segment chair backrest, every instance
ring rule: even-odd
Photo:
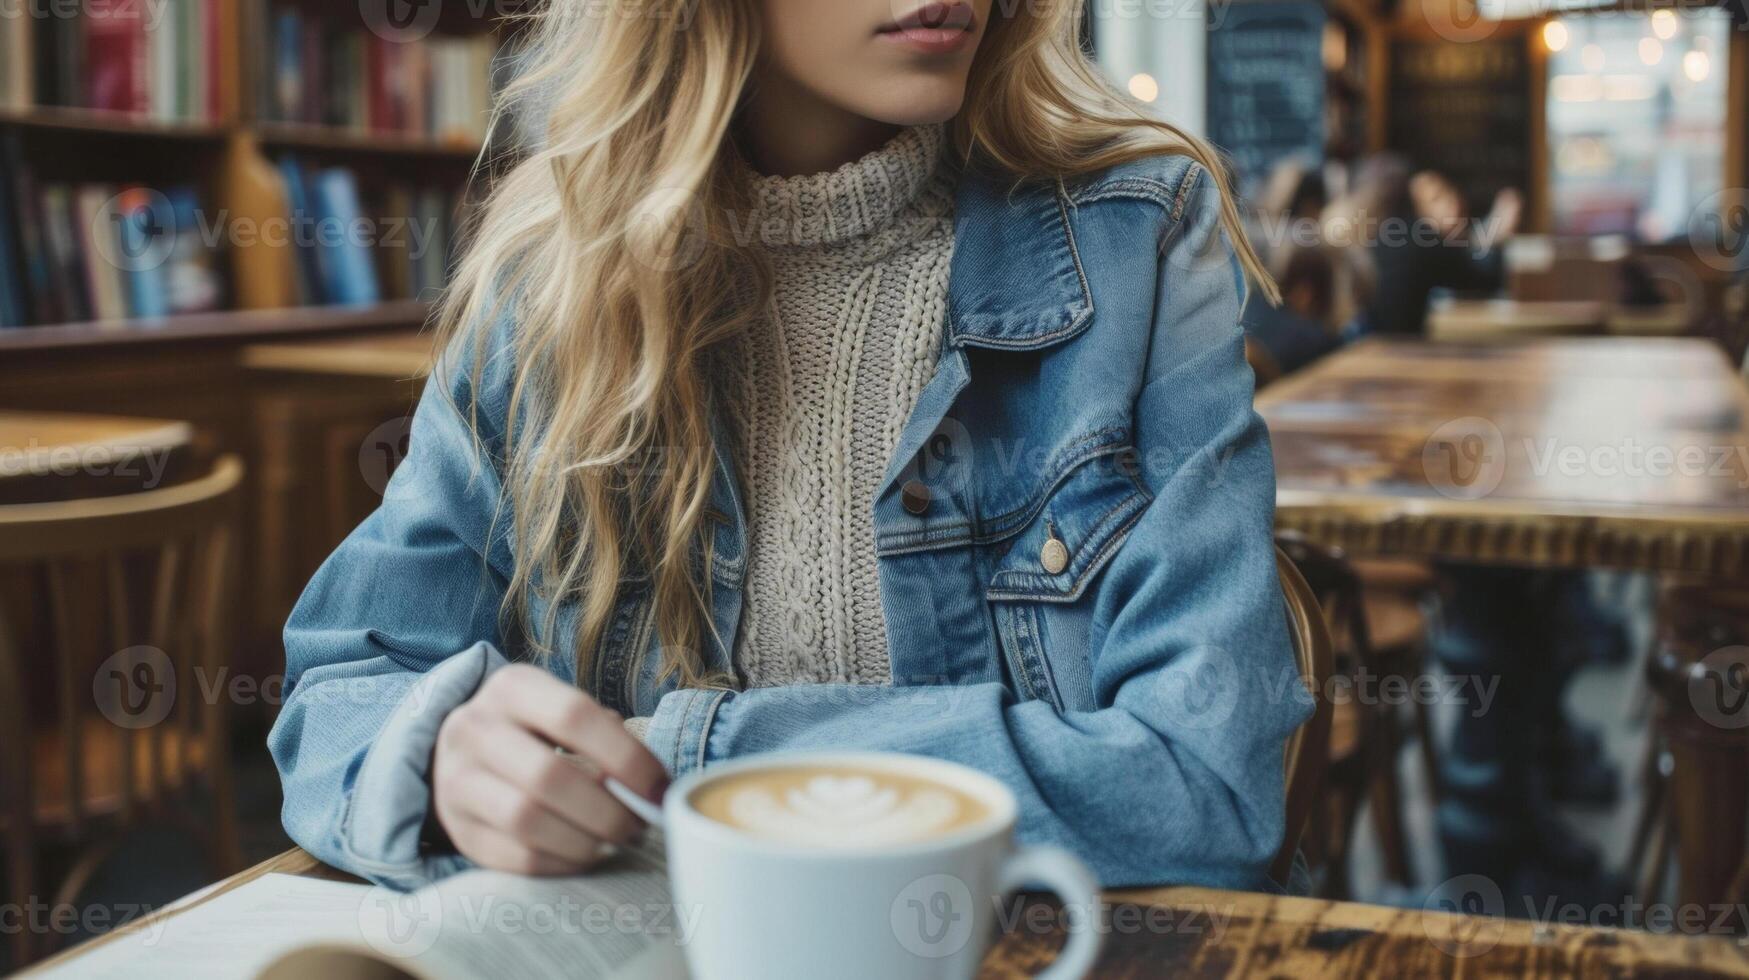
[[[225,698],[204,696],[203,686],[225,683],[219,672],[231,650],[242,463],[227,455],[206,476],[174,486],[114,497],[0,506],[0,568],[48,599],[19,609],[21,634],[0,605],[0,773],[6,790],[8,834],[30,834],[35,826],[51,822],[58,833],[77,839],[91,816],[117,814],[126,820],[173,789],[184,786],[197,768],[221,769],[225,755]],[[59,756],[33,780],[33,751],[51,745]],[[48,776],[55,785],[54,800],[35,799]],[[32,641],[30,655],[21,656],[25,639]]]
[[[1333,641],[1317,596],[1286,550],[1277,547],[1277,565],[1288,614],[1291,637],[1302,679],[1314,696],[1314,713],[1289,739],[1285,750],[1286,796],[1286,835],[1272,867],[1272,874],[1277,882],[1287,882],[1306,822],[1321,795],[1328,762],[1332,707],[1324,693],[1335,668]]]

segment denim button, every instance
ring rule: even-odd
[[[921,516],[928,510],[932,497],[930,489],[920,481],[912,480],[902,486],[901,497],[903,508],[912,515]]]
[[[1044,569],[1048,574],[1055,575],[1062,573],[1067,567],[1069,562],[1069,551],[1064,542],[1052,536],[1046,541],[1041,550],[1041,562]]]

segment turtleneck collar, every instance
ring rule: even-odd
[[[881,148],[832,172],[792,177],[754,176],[752,194],[760,240],[773,247],[834,245],[857,239],[884,226],[919,197],[938,168],[945,142],[944,126],[937,124],[907,128]]]

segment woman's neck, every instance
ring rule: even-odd
[[[766,77],[753,91],[742,117],[739,139],[746,157],[761,174],[785,177],[829,172],[872,152],[889,142],[902,127],[873,120],[832,105],[788,80]]]

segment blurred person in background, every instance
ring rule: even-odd
[[[1332,204],[1326,216],[1326,229],[1334,223],[1343,230],[1338,236],[1349,247],[1362,250],[1375,287],[1362,319],[1363,333],[1416,336],[1424,334],[1429,304],[1436,290],[1488,293],[1497,292],[1505,281],[1501,245],[1516,232],[1522,216],[1522,196],[1510,187],[1497,192],[1491,213],[1479,227],[1472,224],[1460,192],[1447,177],[1433,170],[1414,172],[1402,157],[1381,153],[1363,161],[1357,169],[1352,190]]]

